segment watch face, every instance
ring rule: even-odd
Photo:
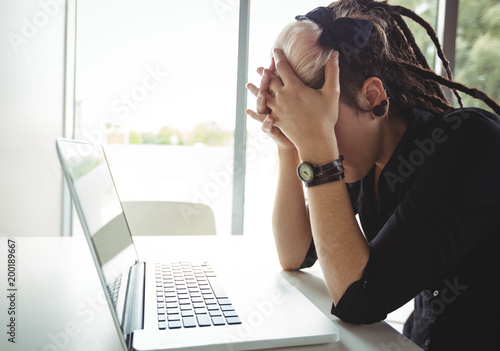
[[[307,183],[312,181],[314,177],[314,173],[313,169],[311,165],[307,163],[301,163],[298,168],[298,175],[300,179]]]

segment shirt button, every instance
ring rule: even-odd
[[[426,347],[430,344],[430,340],[428,339],[426,339],[424,343],[424,344]]]
[[[437,291],[436,289],[433,293],[434,296],[437,296],[439,293],[438,289]]]
[[[368,281],[365,280],[363,283],[363,287],[366,291],[368,286]]]

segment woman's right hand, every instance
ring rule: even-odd
[[[258,67],[257,71],[261,76],[260,88],[257,88],[253,83],[247,83],[246,87],[257,99],[257,112],[247,109],[245,114],[262,123],[262,130],[277,143],[279,150],[284,151],[291,151],[296,152],[295,145],[283,134],[279,128],[273,125],[274,120],[271,114],[272,112],[266,104],[266,97],[271,94],[269,86],[272,79],[280,79],[271,72],[274,71],[274,60],[273,58],[270,68],[266,69],[262,67]]]

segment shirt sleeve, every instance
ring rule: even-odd
[[[299,269],[308,268],[314,265],[318,258],[317,253],[315,247],[314,240],[311,240],[311,243],[305,258]]]
[[[351,284],[337,304],[332,307],[332,313],[345,321],[356,323],[372,323],[385,319],[388,313],[400,307],[425,288],[445,275],[447,271],[488,235],[495,234],[494,228],[499,228],[500,196],[500,124],[497,118],[485,118],[469,113],[448,116],[443,122],[433,128],[435,135],[439,134],[441,143],[434,142],[433,149],[429,148],[420,169],[392,215],[369,245],[370,255],[362,279]],[[423,145],[420,138],[416,144]]]

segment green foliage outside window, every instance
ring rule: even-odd
[[[500,39],[499,35],[500,31],[500,2],[497,0],[483,0],[479,1],[467,0],[461,0],[459,3],[459,13],[456,46],[456,55],[455,78],[456,80],[469,86],[478,88],[483,91],[499,103],[500,100]],[[486,105],[480,101],[463,94],[464,106],[474,106],[487,109]]]
[[[499,0],[459,0],[459,6],[454,75],[454,79],[459,82],[471,87],[475,87],[483,91],[496,101],[500,101],[500,5]],[[389,3],[396,5],[402,5],[415,11],[436,29],[439,0],[390,0]],[[432,68],[434,67],[435,53],[434,47],[428,36],[422,28],[411,20],[405,18],[417,41]],[[461,95],[465,106],[469,107],[473,106],[488,109],[486,105],[480,101],[462,93]],[[452,103],[457,106],[456,99]]]
[[[222,129],[216,122],[211,121],[207,121],[197,125],[190,131],[184,132],[165,126],[161,128],[158,132],[146,132],[130,131],[128,134],[128,144],[146,144],[169,145],[189,145],[202,144],[208,146],[228,146],[232,144],[233,138],[233,132]],[[108,141],[115,143],[123,143],[125,139],[121,128],[116,131],[108,133]]]
[[[415,12],[435,28],[437,27],[438,0],[389,0],[390,5],[399,5],[408,8]],[[436,53],[434,44],[429,37],[424,28],[419,25],[419,24],[408,18],[403,16],[403,18],[413,34],[418,45],[425,56],[431,68],[435,67],[434,66]]]

